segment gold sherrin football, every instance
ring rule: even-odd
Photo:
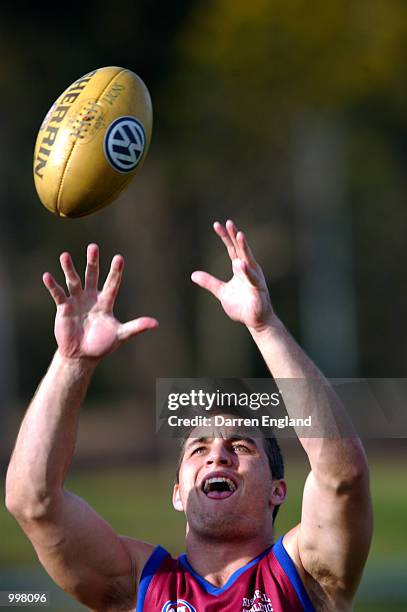
[[[151,138],[152,124],[152,107],[150,95],[143,81],[132,71],[118,67],[105,67],[90,72],[76,81],[65,90],[51,107],[40,128],[35,146],[33,172],[36,189],[42,203],[49,210],[60,217],[79,217],[90,214],[112,202],[128,185],[143,164]]]

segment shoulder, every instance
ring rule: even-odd
[[[300,562],[295,554],[295,539],[290,531],[286,536],[281,536],[273,546],[269,554],[270,560],[270,568],[275,580],[286,593],[291,603],[295,603],[295,607],[301,604],[301,609],[307,612],[315,612],[316,609],[320,610],[321,608],[315,606],[315,601],[310,592],[306,580],[306,575]]]
[[[328,568],[322,566],[317,556],[309,562],[305,568],[300,554],[299,539],[300,525],[298,525],[284,535],[281,542],[287,554],[291,560],[298,574],[311,601],[317,610],[335,610],[335,612],[345,612],[350,611],[352,607],[348,599],[339,592],[341,590],[334,577]]]
[[[283,536],[282,541],[285,549],[289,555],[296,567],[298,572],[300,573],[301,577],[305,576],[305,571],[302,565],[301,560],[299,553],[298,542],[299,528],[299,524]]]

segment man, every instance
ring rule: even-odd
[[[82,500],[62,487],[72,456],[80,407],[98,361],[130,337],[159,325],[147,316],[120,325],[112,313],[123,270],[123,258],[115,256],[102,291],[98,292],[98,246],[89,244],[84,289],[68,253],[61,256],[69,297],[48,272],[42,279],[57,305],[55,332],[58,349],[22,423],[7,475],[6,504],[33,544],[44,567],[62,588],[93,610],[141,610],[209,612],[220,610],[227,612],[315,610],[349,610],[368,554],[372,528],[367,464],[361,444],[357,437],[299,437],[312,467],[304,489],[301,522],[273,546],[273,512],[284,500],[286,489],[285,481],[271,473],[265,440],[243,438],[227,428],[186,442],[174,491],[174,507],[185,512],[187,521],[186,556],[176,562],[161,548],[119,535]],[[312,409],[314,419],[336,423],[346,421],[343,409],[316,368],[285,329],[273,311],[262,270],[256,262],[242,232],[238,232],[232,220],[224,226],[215,222],[214,229],[225,245],[232,263],[233,277],[227,284],[204,272],[193,272],[192,281],[214,294],[230,319],[246,325],[274,378],[302,380],[300,387],[285,385],[285,402],[289,413],[298,416]],[[216,491],[215,482],[225,482],[229,491]],[[246,580],[247,592],[237,591]],[[314,391],[322,386],[326,393]]]

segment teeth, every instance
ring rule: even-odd
[[[230,491],[233,492],[236,490],[236,486],[233,481],[227,478],[223,477],[212,477],[214,478],[209,478],[205,481],[204,485],[204,489],[203,489],[205,493],[209,492],[210,485],[214,483],[225,482],[226,482],[228,486]]]

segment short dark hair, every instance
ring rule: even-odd
[[[284,478],[284,459],[280,447],[276,438],[268,433],[268,436],[262,434],[263,446],[268,459],[269,466],[272,477],[278,479]],[[175,480],[176,484],[179,484],[179,475],[182,462],[184,455],[185,447],[186,443],[189,438],[190,431],[189,434],[184,436],[181,440],[180,448],[181,448],[178,460]],[[227,410],[223,409],[216,409],[211,411],[211,414],[228,414],[234,412],[228,408]],[[274,524],[279,508],[279,504],[274,509],[272,518]]]

